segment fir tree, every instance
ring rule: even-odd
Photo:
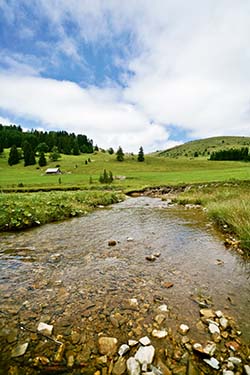
[[[46,158],[44,152],[41,152],[39,159],[39,160],[38,162],[40,167],[46,166],[47,164]]]
[[[145,160],[144,155],[143,147],[141,146],[139,150],[138,156],[137,160],[140,162],[143,162]]]
[[[124,154],[122,149],[120,145],[116,153],[116,157],[117,161],[121,161],[120,162],[124,161]]]
[[[29,142],[25,141],[23,145],[24,161],[24,166],[27,166],[36,164],[34,149],[33,151],[31,144]]]
[[[11,166],[19,163],[19,155],[16,145],[13,145],[10,150],[8,161],[8,164]]]
[[[80,152],[78,142],[77,140],[74,140],[73,148],[72,151],[73,155],[80,155]]]

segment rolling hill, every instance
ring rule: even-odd
[[[217,137],[214,137],[203,139],[191,141],[186,143],[157,153],[158,156],[163,156],[175,158],[182,157],[186,157],[190,158],[195,157],[204,157],[209,158],[209,156],[212,152],[224,149],[246,147],[250,147],[250,137],[238,136],[221,136]]]

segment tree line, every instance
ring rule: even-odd
[[[85,153],[93,153],[94,148],[93,145],[93,141],[89,139],[86,135],[71,133],[64,131],[48,131],[31,130],[25,133],[21,127],[22,126],[13,125],[7,126],[0,124],[0,154],[4,148],[10,148],[14,145],[18,148],[22,148],[25,142],[29,143],[33,151],[37,152],[41,152],[41,147],[43,152],[52,152],[53,147],[57,147],[59,152],[65,154],[72,154],[79,155],[80,152]]]
[[[250,156],[248,147],[243,147],[239,149],[231,148],[212,152],[210,156],[210,160],[227,161],[250,161]]]

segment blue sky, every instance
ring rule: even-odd
[[[72,132],[85,134],[102,148],[122,146],[125,151],[136,152],[142,144],[146,152],[167,148],[189,140],[220,135],[241,135],[250,136],[250,63],[249,43],[250,31],[250,2],[246,0],[212,0],[202,4],[196,0],[154,0],[129,0],[125,2],[118,0],[0,0],[0,124],[16,123],[26,129],[37,128],[45,130],[60,129]]]

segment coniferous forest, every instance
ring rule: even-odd
[[[43,151],[46,152],[52,152],[53,147],[57,147],[58,151],[61,153],[70,155],[71,154],[77,155],[81,153],[93,153],[93,141],[89,139],[86,135],[79,134],[69,133],[65,131],[52,131],[46,132],[35,130],[31,130],[25,133],[21,127],[21,126],[14,125],[6,126],[0,124],[0,154],[4,148],[10,148],[15,145],[17,148],[24,147],[28,142],[30,148],[34,153]]]

